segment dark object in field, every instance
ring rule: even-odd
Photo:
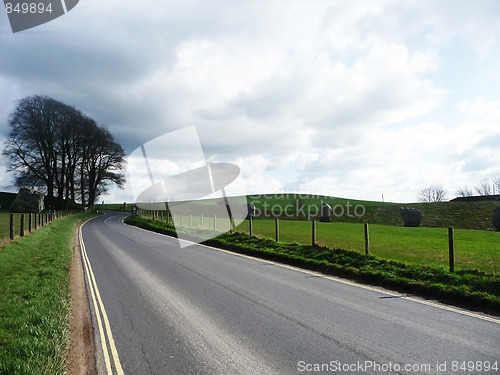
[[[497,206],[493,212],[492,219],[492,223],[497,230],[498,231],[500,231],[500,206]]]
[[[419,227],[421,223],[422,215],[421,211],[418,210],[413,208],[405,208],[401,207],[400,212],[400,214],[404,221],[404,226],[407,227]]]
[[[41,213],[44,209],[44,194],[31,190],[27,188],[21,188],[18,193],[14,201],[10,207],[10,212],[31,213]]]
[[[320,222],[330,222],[331,220],[332,209],[331,206],[326,203],[322,203],[321,206],[321,213]]]

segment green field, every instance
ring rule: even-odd
[[[8,238],[10,234],[10,214],[6,212],[0,212],[0,240],[4,238]],[[15,217],[15,235],[19,235],[20,231],[21,218],[21,214],[15,214],[14,219]],[[25,217],[25,224],[24,226],[26,234],[28,231],[28,219],[26,214]]]
[[[317,222],[316,241],[317,245],[355,251],[365,253],[363,223],[369,223],[370,241],[370,253],[380,259],[394,260],[408,264],[433,266],[448,268],[449,263],[448,248],[448,227],[455,227],[455,269],[460,270],[477,270],[498,275],[500,271],[500,232],[495,232],[491,220],[491,215],[498,202],[491,201],[475,202],[451,202],[403,204],[352,200],[330,197],[293,194],[248,195],[247,202],[253,202],[257,209],[257,216],[253,222],[253,234],[267,238],[275,239],[275,218],[279,218],[280,226],[280,241],[294,243],[311,244],[312,223],[306,219],[319,219],[319,208],[322,202],[328,203],[334,210],[331,223]],[[417,208],[423,212],[422,226],[417,228],[402,227],[403,221],[399,214],[400,206]],[[229,230],[229,221],[217,218],[217,230],[223,232]],[[213,229],[213,218],[209,216],[204,218],[203,227],[207,229]],[[235,230],[249,234],[249,223],[245,221]],[[193,215],[191,219],[191,227],[201,227],[200,217]],[[182,222],[185,227],[189,227],[189,216],[185,215]],[[215,205],[218,200],[207,200],[204,204]],[[144,212],[145,216],[152,218],[152,212]],[[160,218],[165,220],[166,215],[165,211]]]
[[[422,227],[414,228],[376,224],[369,224],[370,248],[370,254],[380,259],[399,261],[406,264],[430,266],[445,268],[449,268],[448,228],[434,228]],[[463,229],[454,229],[455,247],[455,270],[477,270],[488,273],[495,274],[500,273],[500,232]],[[365,253],[364,230],[364,224],[357,223],[332,222],[328,223],[316,222],[316,244],[330,248],[335,248]],[[298,243],[308,245],[312,243],[312,222],[296,220],[279,220],[279,242]],[[253,235],[263,238],[275,239],[275,219],[253,219]],[[184,228],[201,228],[201,216],[183,215],[182,222]],[[220,233],[229,231],[229,220],[217,218],[216,229]],[[203,229],[213,230],[213,216],[203,217]],[[249,234],[249,221],[246,220],[236,227],[236,231]],[[166,221],[166,213],[159,213],[156,219],[160,221]],[[152,213],[145,213],[144,217],[152,219]],[[180,224],[180,217],[176,220]]]
[[[398,261],[408,264],[425,265],[441,267],[448,267],[448,233],[446,228],[411,228],[374,224],[370,224],[369,228],[370,240],[370,253],[378,258]],[[489,273],[500,273],[500,232],[455,229],[455,269],[475,269]],[[364,253],[364,224],[338,222],[326,223],[316,222],[316,236],[317,244],[331,248],[337,248]],[[279,220],[280,241],[307,244],[312,243],[312,223],[304,221]],[[253,224],[253,235],[275,239],[275,220],[254,219]],[[246,221],[237,227],[237,231],[249,233],[249,223]]]
[[[408,207],[415,208],[421,211],[423,215],[422,222],[423,227],[445,228],[450,227],[462,229],[470,229],[495,231],[491,220],[493,211],[500,203],[496,201],[461,202],[413,203],[400,203],[356,200],[316,195],[288,194],[268,194],[264,195],[250,195],[246,197],[246,202],[254,204],[257,210],[257,217],[261,219],[279,218],[289,220],[302,220],[319,219],[319,211],[322,203],[328,203],[334,210],[332,222],[363,223],[402,226],[403,221],[399,213],[400,207]],[[123,204],[106,204],[98,206],[102,209],[123,210]],[[201,204],[209,206],[220,204],[220,199],[208,199],[197,201]],[[128,203],[126,211],[130,212],[132,203]],[[234,199],[239,200],[239,196]]]
[[[319,209],[323,202],[329,204],[334,211],[332,221],[339,222],[364,223],[403,226],[403,221],[399,213],[400,207],[409,207],[419,209],[422,213],[422,227],[451,227],[463,229],[494,230],[491,219],[493,211],[500,203],[496,201],[460,202],[412,203],[400,203],[369,201],[365,201],[314,195],[284,194],[271,194],[267,195],[248,195],[248,202],[252,202],[256,207],[259,218],[310,219],[319,217]]]
[[[4,240],[9,238],[10,234],[10,213],[6,212],[0,212],[0,241]],[[21,227],[21,213],[14,213],[14,232],[15,236],[19,236]],[[26,236],[29,232],[29,213],[24,213],[24,230]],[[32,230],[36,227],[34,222],[35,218],[33,214],[32,219]],[[37,214],[37,221],[39,221],[39,218]],[[44,226],[46,220],[44,218]],[[37,224],[37,228],[41,226]]]

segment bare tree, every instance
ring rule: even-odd
[[[494,188],[496,191],[493,193],[500,194],[500,173],[498,173],[498,174],[492,177],[493,184]]]
[[[420,202],[428,203],[435,202],[439,202],[444,201],[446,193],[442,187],[443,186],[434,185],[423,189],[419,192],[418,198]]]
[[[492,189],[490,184],[488,180],[484,179],[485,180],[480,181],[478,185],[475,188],[476,191],[478,195],[483,196],[487,196],[492,195]]]
[[[82,204],[88,203],[93,204],[100,194],[106,191],[109,183],[115,183],[122,188],[124,181],[123,168],[125,163],[123,150],[114,140],[109,131],[97,126],[94,121],[72,107],[45,96],[31,96],[20,100],[9,119],[10,132],[5,143],[3,153],[8,159],[8,171],[14,172],[17,186],[36,187],[46,192],[48,203],[63,208],[75,202],[79,192]],[[75,186],[78,182],[81,185],[79,189]]]
[[[456,193],[458,197],[470,197],[474,195],[473,190],[472,188],[468,186],[464,186],[464,187],[459,188]]]
[[[123,187],[125,180],[123,173],[125,159],[125,155],[121,146],[114,142],[113,137],[109,131],[103,128],[95,127],[92,132],[87,135],[91,141],[86,143],[86,148],[85,155],[82,159],[82,172],[83,180],[86,181],[87,197],[89,204],[93,205],[99,196],[108,190],[109,185],[113,183],[120,187]],[[82,196],[85,197],[85,189],[82,189]]]

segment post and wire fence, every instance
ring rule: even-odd
[[[55,210],[55,211],[39,213],[0,213],[0,240],[13,240],[18,237],[23,237],[40,228],[45,226],[55,220],[67,216],[83,212],[79,210]]]
[[[141,216],[178,225],[182,227],[228,232],[233,229],[251,235],[273,239],[278,242],[293,242],[336,249],[352,250],[383,259],[403,262],[408,264],[437,266],[445,268],[454,273],[456,269],[475,269],[492,274],[497,274],[500,270],[500,232],[448,228],[408,227],[363,223],[323,222],[316,220],[300,220],[266,219],[249,217],[234,229],[228,219],[207,215],[181,215],[177,217],[171,216],[168,211],[141,211]]]

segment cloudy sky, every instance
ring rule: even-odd
[[[7,119],[19,99],[32,94],[45,95],[76,107],[109,129],[128,155],[145,143],[175,130],[195,125],[207,161],[226,162],[237,164],[242,172],[229,190],[234,193],[297,192],[363,199],[403,202],[417,201],[418,191],[430,185],[442,185],[451,199],[462,185],[472,185],[499,173],[500,132],[500,2],[496,0],[380,0],[376,1],[296,0],[168,0],[122,1],[82,0],[73,10],[49,23],[22,32],[12,33],[5,10],[0,8],[0,141],[8,134]],[[113,190],[103,200],[120,202],[134,200],[130,187],[123,191]],[[0,190],[12,182],[1,165]],[[165,145],[165,158],[173,148]]]

